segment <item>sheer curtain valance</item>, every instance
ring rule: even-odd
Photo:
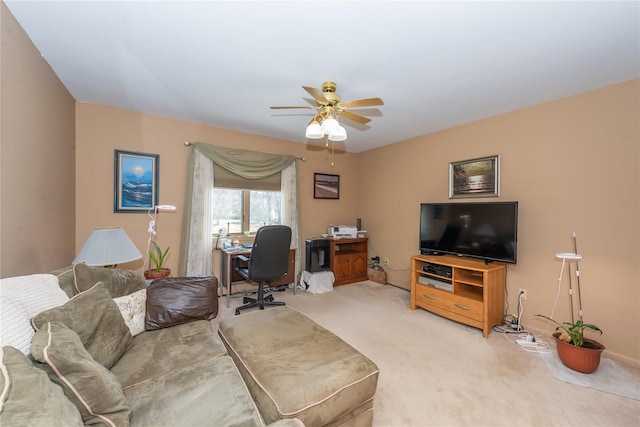
[[[234,148],[221,147],[194,141],[191,145],[187,174],[187,183],[179,265],[179,274],[185,276],[212,275],[212,245],[211,196],[214,185],[216,168],[220,167],[245,179],[258,180],[283,172],[282,188],[287,196],[283,198],[284,223],[292,228],[292,241],[297,247],[299,235],[296,168],[295,157],[287,155],[277,155]],[[296,251],[296,271],[299,267],[299,251]]]

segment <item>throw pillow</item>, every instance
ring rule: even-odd
[[[132,335],[135,336],[145,331],[145,321],[147,290],[143,289],[126,296],[115,298],[114,299],[120,311],[122,316]]]
[[[211,320],[217,315],[218,307],[217,278],[213,276],[203,276],[201,277],[168,277],[155,279],[147,289],[147,301],[145,326],[146,330],[155,330],[195,320]]]
[[[58,285],[58,280],[54,275],[46,274],[35,274],[26,276],[13,277],[0,280],[0,346],[12,346],[23,352],[25,356],[29,354],[31,340],[35,332],[30,322],[33,316],[45,310],[62,305],[70,299]]]
[[[82,418],[78,410],[67,398],[60,387],[52,382],[44,371],[37,368],[21,351],[9,346],[0,349],[0,426],[49,426],[54,427],[83,426]]]
[[[71,265],[48,272],[57,277],[59,284],[60,288],[67,294],[69,298],[73,297],[77,292],[75,292],[74,279],[73,266]]]
[[[142,289],[146,289],[146,283],[144,277],[132,270],[127,270],[113,269],[98,267],[92,267],[82,263],[73,265],[74,283],[76,294],[87,290],[91,288],[98,282],[103,282],[112,298],[121,297]]]
[[[47,323],[35,334],[32,344],[32,354],[35,360],[41,363],[41,367],[49,376],[52,381],[61,386],[68,399],[75,404],[81,415],[85,425],[103,424],[109,426],[128,426],[131,413],[129,405],[125,398],[120,384],[114,374],[93,359],[83,346],[79,336],[61,322],[53,321]]]
[[[116,304],[102,283],[98,283],[92,288],[73,297],[64,305],[38,314],[32,320],[33,327],[38,331],[45,323],[56,320],[61,322],[78,334],[85,348],[97,362],[110,369],[131,344],[132,336]]]

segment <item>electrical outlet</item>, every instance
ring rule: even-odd
[[[387,265],[391,264],[390,263],[390,262],[389,258],[385,258],[384,260],[384,264]]]
[[[527,290],[525,289],[520,288],[518,296],[519,296],[519,298],[522,293],[522,298],[523,300],[527,300]]]

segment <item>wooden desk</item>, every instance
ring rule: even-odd
[[[239,255],[250,256],[252,250],[243,248],[230,248],[220,250],[221,256],[221,268],[220,287],[221,295],[223,287],[226,288],[227,304],[229,308],[230,304],[231,285],[235,282],[241,281],[244,282],[244,280],[233,268],[234,259]],[[289,254],[289,268],[286,274],[281,278],[271,282],[270,287],[280,286],[292,283],[295,295],[295,265],[296,249],[291,247]]]

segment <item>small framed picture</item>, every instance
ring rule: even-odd
[[[114,200],[114,212],[129,212],[146,213],[152,208],[158,204],[158,199],[159,155],[119,150],[115,149]]]
[[[339,199],[340,181],[340,175],[335,175],[318,173],[314,173],[314,199]]]
[[[493,197],[498,197],[500,193],[500,155],[486,157],[454,162],[449,164],[449,198]]]

